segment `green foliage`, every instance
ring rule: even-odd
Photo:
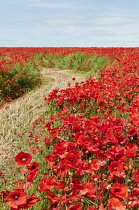
[[[21,64],[17,63],[11,67],[7,66],[7,68],[2,68],[0,72],[0,91],[1,89],[0,95],[2,99],[9,97],[12,99],[15,99],[21,96],[25,93],[33,89],[38,85],[39,85],[41,81],[38,68],[33,61],[28,63]]]
[[[99,72],[100,70],[105,68],[111,61],[109,57],[107,56],[103,56],[103,57],[98,55],[92,56],[90,54],[78,52],[79,53],[67,54],[69,55],[52,54],[40,55],[41,61],[41,63],[44,67],[48,67],[52,68],[54,67],[62,69],[73,69],[79,72],[85,72],[90,74],[94,74]]]

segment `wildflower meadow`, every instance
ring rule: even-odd
[[[29,209],[35,210],[124,210],[139,209],[139,48],[63,48],[0,48],[0,108],[4,109],[31,91],[40,87],[44,82],[43,78],[39,71],[43,68],[69,69],[73,75],[72,79],[76,84],[73,88],[69,82],[66,89],[55,89],[43,98],[46,104],[46,110],[45,115],[38,117],[32,124],[32,130],[27,130],[21,136],[20,140],[22,145],[26,146],[28,150],[20,150],[13,158],[14,164],[10,169],[14,175],[9,177],[7,172],[0,166],[0,209],[5,210]],[[89,79],[86,79],[82,82],[76,82],[76,77],[77,74],[87,75]],[[5,143],[9,140],[5,138]]]

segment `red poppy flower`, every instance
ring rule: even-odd
[[[60,204],[58,203],[60,202],[52,202],[50,205],[49,209],[52,210],[61,210],[62,209]]]
[[[112,198],[108,200],[108,210],[114,210],[112,209],[119,210],[125,210],[126,208],[120,200],[116,198]]]
[[[41,202],[41,200],[33,194],[29,196],[27,196],[26,204],[24,205],[24,209],[30,208],[32,206],[37,202]]]
[[[8,202],[8,201],[7,197],[10,192],[11,191],[6,191],[8,190],[0,192],[0,200],[2,200],[2,202]]]
[[[98,210],[107,210],[104,208],[104,204],[102,203],[100,203],[99,208]]]
[[[39,177],[40,169],[36,168],[38,169],[33,170],[26,176],[26,180],[29,182],[32,182],[38,175]]]
[[[91,206],[86,209],[88,210],[97,210],[95,207]]]
[[[136,144],[128,143],[126,149],[127,149],[125,155],[127,156],[125,157],[131,158],[136,157],[138,149],[138,146]]]
[[[103,182],[100,184],[102,189],[104,190],[108,190],[110,188],[110,184],[107,182]]]
[[[27,166],[27,169],[30,171],[34,171],[32,170],[38,169],[38,168],[40,164],[39,162],[35,162],[31,163],[31,164]]]
[[[81,179],[77,178],[73,178],[69,181],[69,185],[71,183],[76,184],[80,184],[81,183]]]
[[[47,193],[46,196],[47,197],[54,203],[56,202],[57,205],[57,201],[61,200],[60,199],[57,194],[51,193]]]
[[[83,147],[88,147],[92,145],[92,141],[93,140],[89,139],[90,138],[84,135],[81,135],[77,138],[76,143],[77,145]]]
[[[112,146],[112,149],[109,150],[109,148],[107,153],[106,153],[108,158],[111,159],[115,161],[121,160],[123,157],[125,153],[125,148],[121,146]]]
[[[139,208],[139,199],[134,199],[136,200],[132,201],[131,206],[128,207],[130,208],[134,209],[132,208],[137,209],[138,206]]]
[[[111,190],[110,194],[122,199],[126,198],[127,196],[128,198],[128,187],[126,185],[118,183],[114,183],[112,187],[111,186]]]
[[[32,159],[32,156],[30,154],[22,152],[20,152],[15,158],[16,164],[19,165],[28,165]]]
[[[50,118],[51,121],[56,121],[58,119],[57,115],[51,115]]]
[[[79,184],[73,184],[73,185],[72,189],[73,193],[72,195],[76,195],[77,196],[82,194],[86,194],[87,191],[88,193],[88,190],[84,190],[84,189],[83,185]],[[81,191],[82,189],[82,193]]]
[[[128,133],[129,136],[133,136],[138,132],[137,129],[138,128],[132,127],[131,127],[129,132]]]
[[[36,202],[40,202],[41,200],[33,194],[29,196],[27,196],[27,198],[26,203],[23,205],[19,205],[18,208],[12,208],[9,210],[16,210],[21,209],[19,210],[26,209],[27,209],[33,206]]]
[[[16,209],[20,206],[22,206],[26,203],[27,199],[26,193],[23,191],[23,189],[18,188],[16,189],[11,193],[7,196],[7,198],[9,202],[8,201],[8,206],[13,207],[11,208],[16,208]]]
[[[108,167],[108,168],[110,172],[110,173],[115,174],[120,173],[118,172],[123,172],[124,170],[124,168],[125,164],[124,164],[119,161],[115,161],[111,163]]]
[[[55,187],[60,190],[64,190],[65,189],[65,185],[66,185],[65,181],[59,181],[61,182],[56,182]]]
[[[70,206],[67,210],[82,210],[83,208],[82,209],[83,206],[79,204],[74,205]]]
[[[45,178],[40,181],[40,189],[38,191],[40,192],[45,191],[49,191],[53,188],[56,183],[56,178],[57,177],[53,176],[50,178]]]
[[[135,181],[135,182],[139,182],[139,170],[138,170],[134,172],[132,176],[133,179],[134,177]]]
[[[78,158],[79,156],[79,152],[78,152],[74,150],[74,151],[67,153],[67,154],[64,161],[63,160],[63,164],[67,165],[69,168],[79,168],[81,166],[82,162],[82,160]]]
[[[118,179],[116,180],[121,179],[125,177],[126,177],[125,170],[126,168],[127,170],[127,168],[126,164],[122,163],[118,161],[115,161],[111,163],[108,167],[108,168],[110,172],[110,178],[109,176],[110,180],[114,179]]]
[[[99,170],[101,168],[106,165],[106,161],[102,161],[98,159],[93,159],[91,163],[90,162],[91,166],[91,169],[95,170]]]
[[[86,183],[83,185],[84,189],[79,191],[81,192],[79,193],[84,194],[90,197],[95,198],[96,196],[96,189],[92,183],[87,183],[89,182]]]
[[[67,166],[63,164],[61,165],[58,166],[60,167],[56,170],[56,174],[62,178],[66,177],[68,174],[68,170],[69,170],[68,166]]]

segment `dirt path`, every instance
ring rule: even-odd
[[[63,70],[47,69],[44,68],[41,73],[43,77],[47,77],[53,79],[53,81],[43,85],[35,91],[33,91],[29,93],[25,96],[7,105],[10,107],[8,109],[2,108],[0,111],[0,171],[1,171],[5,170],[3,169],[9,167],[13,158],[19,151],[19,145],[17,149],[17,145],[21,144],[21,146],[20,150],[25,151],[26,149],[25,145],[21,142],[22,138],[18,135],[24,133],[29,132],[32,126],[32,122],[38,118],[46,112],[46,102],[44,101],[44,97],[47,97],[50,92],[55,89],[66,89],[69,82],[72,86],[77,82],[85,81],[86,77],[78,74],[74,74],[67,70]],[[72,79],[73,77],[77,78],[73,81]]]

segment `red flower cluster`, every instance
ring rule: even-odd
[[[8,202],[8,206],[12,207],[11,208],[11,210],[20,209],[27,209],[34,205],[35,204],[37,203],[35,202],[40,202],[41,200],[33,194],[29,196],[27,196],[25,192],[24,192],[22,188],[21,189],[19,188],[15,189],[14,190],[14,191],[9,194],[8,194],[7,198]]]

